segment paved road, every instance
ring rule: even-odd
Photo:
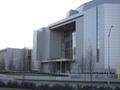
[[[16,89],[12,89],[4,88],[0,88],[0,90],[14,90]]]
[[[4,88],[0,88],[0,90],[33,90],[31,89],[14,89]]]

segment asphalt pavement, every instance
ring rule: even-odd
[[[33,90],[31,89],[19,89],[7,88],[0,88],[0,90]]]

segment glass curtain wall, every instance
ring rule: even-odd
[[[75,57],[76,41],[76,32],[72,30],[69,31],[69,30],[65,31],[64,32],[64,36],[65,50],[65,58],[72,59],[76,58]]]

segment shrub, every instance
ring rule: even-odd
[[[98,90],[112,90],[112,88],[108,87],[99,87]]]
[[[73,87],[67,84],[64,86],[64,90],[75,90]]]
[[[51,90],[66,90],[64,89],[66,88],[61,85],[57,85],[57,84],[53,86],[52,85]],[[69,90],[69,89],[68,88],[68,90]]]
[[[120,87],[116,87],[115,90],[120,90]]]
[[[37,86],[33,83],[27,82],[23,82],[22,84],[21,82],[20,88],[27,89],[35,89],[36,87]]]
[[[85,86],[84,85],[83,90],[92,90],[90,86]]]
[[[5,87],[6,85],[4,82],[0,81],[0,87]]]
[[[7,87],[12,88],[18,88],[19,86],[19,84],[17,82],[13,81],[9,81],[7,85]]]
[[[44,85],[40,85],[35,89],[38,90],[52,90],[50,86],[46,84]]]
[[[79,85],[77,85],[77,89],[75,90],[82,90],[82,87]]]

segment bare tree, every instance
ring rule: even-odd
[[[0,71],[4,71],[5,69],[5,62],[3,57],[0,62]]]
[[[93,77],[94,65],[94,58],[93,54],[92,47],[89,47],[88,56],[88,68],[90,76],[91,85],[92,85]]]
[[[22,71],[22,61],[21,63],[22,60],[22,58],[19,64],[18,68],[21,73]]]
[[[81,73],[84,73],[85,72],[85,68],[83,55],[82,56],[80,64]]]
[[[15,67],[13,59],[14,59],[13,52],[11,54],[11,58],[10,56],[9,61],[8,69],[12,71],[16,70],[15,69]]]
[[[10,60],[9,64],[8,68],[9,66],[9,70],[14,71],[15,69],[14,63],[13,60]]]
[[[92,83],[92,79],[93,67],[94,62],[93,61],[93,54],[92,49],[90,49],[89,56],[89,68],[90,76],[90,80]]]

